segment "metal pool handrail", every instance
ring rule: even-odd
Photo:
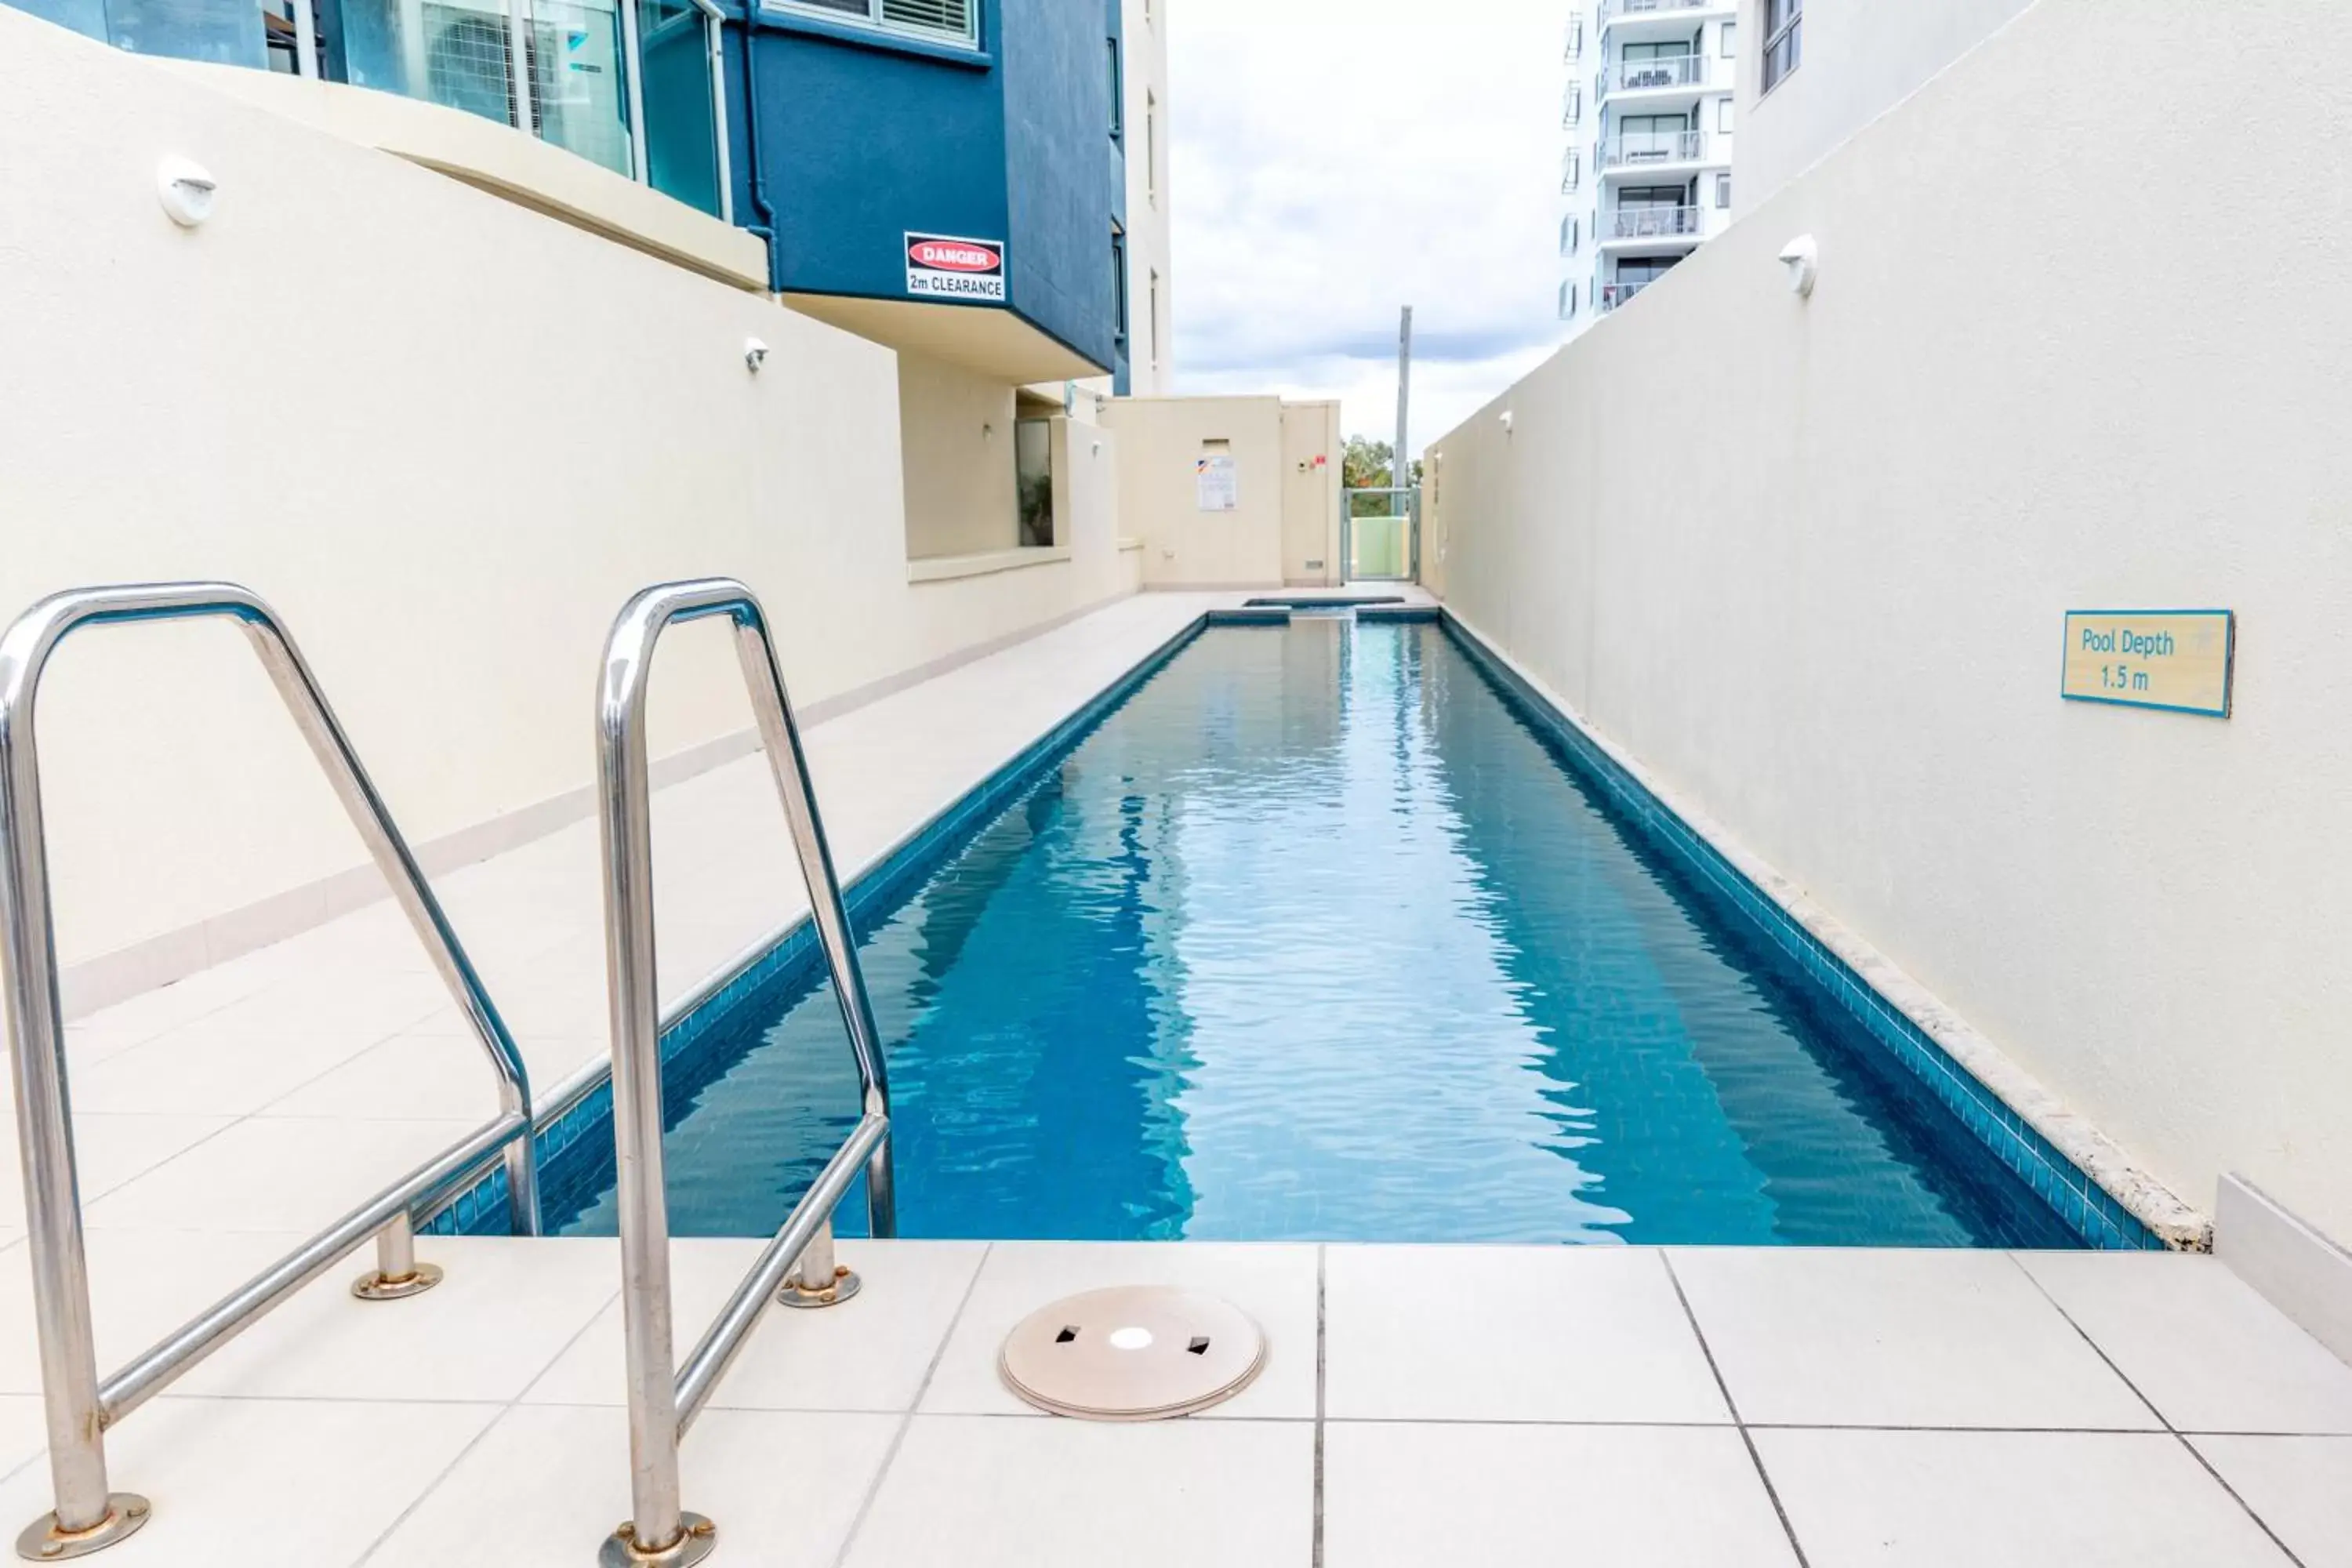
[[[198,582],[89,588],[58,594],[31,605],[0,637],[0,965],[17,1113],[55,1510],[18,1537],[20,1556],[52,1563],[109,1546],[143,1525],[150,1505],[133,1493],[109,1494],[104,1432],[366,1239],[379,1235],[379,1268],[353,1287],[364,1299],[393,1300],[430,1288],[439,1271],[414,1260],[411,1212],[503,1147],[515,1230],[539,1233],[530,1104],[525,1067],[507,1028],[296,646],[273,611],[252,591],[232,584]],[[370,853],[481,1044],[499,1081],[498,1118],[379,1193],[102,1382],[98,1375],[71,1120],[36,736],[37,693],[49,658],[65,637],[86,626],[207,617],[232,618],[244,632]]]
[[[870,1232],[880,1238],[896,1233],[886,1064],[799,734],[761,606],[745,584],[717,578],[654,585],[625,605],[608,638],[598,700],[598,748],[613,1094],[632,1470],[632,1519],[604,1542],[599,1562],[614,1568],[680,1568],[702,1559],[716,1543],[711,1522],[681,1510],[678,1444],[780,1287],[798,1305],[829,1305],[854,1293],[856,1279],[834,1265],[830,1215],[862,1168],[866,1175]],[[644,720],[652,654],[670,625],[721,616],[732,622],[735,647],[807,888],[814,925],[830,970],[860,1079],[862,1119],[760,1256],[681,1367],[674,1364],[651,848],[651,805]]]

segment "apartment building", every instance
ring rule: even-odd
[[[1737,211],[1748,211],[2025,10],[2033,0],[1908,0],[1895,5],[1881,0],[1739,0],[1744,34],[1759,42],[1739,71],[1738,114],[1743,132]]]
[[[1732,207],[1732,156],[1738,83],[1738,7],[1735,0],[1580,0],[1566,29],[1559,252],[1564,264],[1558,311],[1573,334],[1627,302],[1729,222]]]
[[[489,0],[0,0],[129,52],[168,58],[243,97],[734,282],[897,352],[909,559],[950,562],[1057,546],[1055,420],[1094,419],[1109,395],[1165,391],[1171,376],[1166,0],[584,0],[556,8]]]

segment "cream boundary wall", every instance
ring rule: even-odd
[[[1134,589],[1135,565],[1099,511],[1076,527],[1068,559],[946,583],[908,583],[894,355],[772,304],[386,154],[352,145],[19,13],[0,8],[0,138],[11,176],[0,222],[0,616],[61,587],[107,581],[220,575],[254,585],[285,616],[405,832],[433,863],[452,864],[578,817],[590,803],[594,665],[609,622],[631,591],[663,578],[722,572],[745,577],[766,599],[796,701],[817,714],[901,685]],[[226,624],[93,629],[69,641],[53,664],[39,718],[61,958],[79,1007],[148,986],[310,923],[370,894],[375,878],[242,638]],[[664,646],[653,739],[674,773],[749,750],[749,712],[720,633],[688,626]],[[196,231],[175,228],[155,199],[155,164],[166,153],[195,158],[221,183],[215,216]],[[772,351],[756,376],[742,357],[754,335]]]
[[[1331,400],[1283,404],[1281,410],[1283,479],[1284,485],[1282,567],[1286,585],[1334,587],[1344,582],[1340,529],[1344,485],[1344,441],[1340,434],[1340,403]]]
[[[934,360],[903,353],[898,355],[898,401],[907,519],[906,543],[908,558],[965,555],[1013,549],[1020,543],[1014,444],[1015,387],[1008,382],[992,379]]]
[[[1921,983],[2185,1198],[2210,1213],[2220,1173],[2234,1169],[2340,1242],[2352,1236],[2352,724],[2344,721],[2342,628],[2352,569],[2352,390],[2342,363],[2352,312],[2342,276],[2352,161],[2308,159],[2304,132],[2338,103],[2352,9],[2317,0],[2215,8],[2044,0],[1435,446],[1423,562],[1430,586],[1582,716]],[[2236,715],[2227,721],[2062,702],[2056,682],[2066,608],[2225,606],[2239,613]],[[2231,288],[2232,237],[2263,224],[2269,194],[2227,173],[2275,163],[2308,170],[2310,237]],[[1790,292],[1775,254],[1801,233],[1818,237],[1821,280],[1810,302]],[[2095,102],[2079,92],[2084,60],[2104,64]],[[2181,190],[2200,193],[2198,222],[2182,225]]]
[[[1807,0],[1801,65],[1766,95],[1762,95],[1763,0],[1740,0],[1736,121],[1739,132],[1733,195],[1735,214],[1745,215],[2032,4],[2035,0]],[[2063,121],[2066,102],[2085,111],[2104,91],[2111,67],[2103,59],[2086,61],[2071,94],[2050,109]],[[2065,157],[2063,142],[2046,142],[2047,157]]]
[[[1100,417],[1120,442],[1119,527],[1141,543],[1142,578],[1145,587],[1276,586],[1283,582],[1284,419],[1286,405],[1276,395],[1230,397],[1123,399],[1106,405]],[[1197,506],[1196,464],[1211,440],[1228,441],[1238,469],[1239,508],[1231,513],[1203,512]]]

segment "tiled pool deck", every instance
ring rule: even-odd
[[[1515,1563],[1907,1564],[2352,1565],[2352,1373],[2211,1258],[2172,1255],[903,1243],[845,1243],[868,1289],[832,1312],[771,1314],[685,1447],[686,1503],[719,1521],[722,1563],[883,1565]],[[463,1562],[582,1568],[627,1507],[614,1242],[425,1239],[447,1283],[411,1302],[363,1305],[344,1290],[355,1257],[130,1418],[109,1440],[116,1483],[154,1499],[154,1522],[99,1562],[174,1565]],[[393,909],[381,905],[81,1020],[68,1028],[100,1363],[113,1367],[493,1109],[489,1078]],[[811,761],[844,868],[868,864],[1205,610],[1235,595],[1143,595],[814,728]],[[995,1384],[995,1344],[1018,1316],[1068,1290],[1160,1279],[1221,1290],[1266,1327],[1273,1356],[1258,1384],[1209,1416],[1142,1427],[1087,1426],[1028,1414]],[[593,825],[586,822],[436,882],[544,1091],[605,1050]],[[656,815],[665,994],[677,995],[799,910],[781,816],[756,756],[663,791]],[[0,1523],[9,1532],[47,1507],[36,1361],[13,1151],[1,1164]],[[678,1321],[698,1329],[758,1243],[678,1242]]]

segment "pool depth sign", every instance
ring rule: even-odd
[[[2234,614],[2225,610],[2191,611],[2073,611],[2066,614],[2061,694],[2067,700],[2110,703],[2228,718],[2231,712],[2234,638]]]

